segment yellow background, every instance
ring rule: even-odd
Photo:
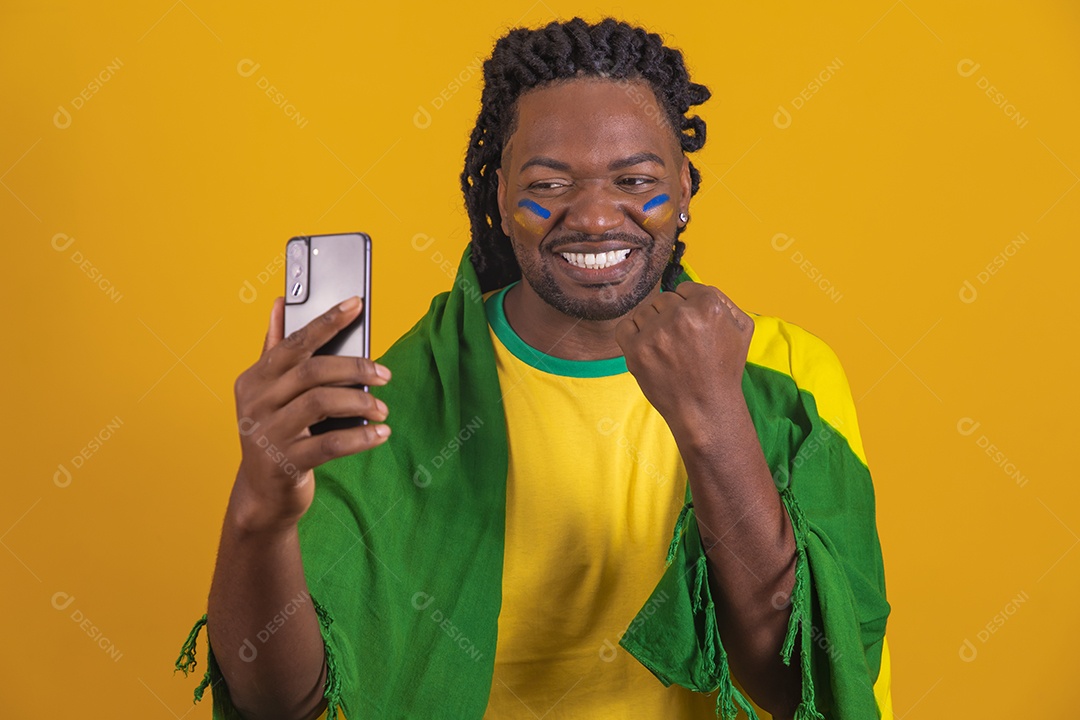
[[[282,9],[167,0],[120,4],[8,2],[0,13],[0,171],[4,261],[4,490],[0,518],[5,650],[0,654],[0,716],[209,718],[209,701],[191,708],[192,679],[171,671],[190,624],[204,611],[220,524],[239,457],[232,382],[258,355],[273,298],[284,282],[276,259],[290,235],[366,230],[374,237],[374,351],[380,353],[424,312],[433,293],[447,289],[468,232],[458,184],[465,146],[478,108],[482,61],[508,26],[611,13],[649,25],[685,51],[693,79],[710,87],[707,148],[693,158],[704,175],[686,239],[691,266],[745,308],[798,323],[831,344],[847,370],[876,487],[888,585],[895,710],[898,718],[1074,717],[1080,516],[1074,459],[1076,250],[1080,173],[1080,10],[1073,2],[933,3],[923,0],[721,6],[630,1],[605,7],[577,2],[378,4]],[[118,429],[78,467],[73,460],[110,422]],[[111,657],[76,622],[87,617],[115,648]],[[275,86],[301,119],[290,118],[259,85]],[[986,269],[1022,232],[1026,239],[992,275]],[[1021,117],[1020,125],[984,91],[990,84]],[[837,302],[810,278],[811,268],[837,289]],[[423,252],[412,249],[418,233],[434,240]],[[108,278],[111,297],[87,273]],[[978,295],[962,300],[967,281]]]

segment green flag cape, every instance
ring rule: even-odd
[[[325,689],[330,719],[342,710],[347,718],[483,718],[492,681],[501,600],[508,458],[505,416],[481,289],[466,247],[451,291],[435,296],[426,315],[378,360],[393,370],[393,381],[371,391],[390,406],[394,434],[381,446],[317,466],[315,501],[298,525],[305,575],[322,630],[328,673]],[[799,641],[803,697],[796,720],[879,718],[874,692],[888,612],[870,473],[842,435],[819,417],[814,397],[784,373],[747,362],[742,387],[759,439],[796,535],[797,558],[790,624],[781,654],[787,662]],[[666,686],[676,683],[696,692],[718,691],[717,713],[734,719],[738,707],[757,717],[745,696],[733,685],[707,579],[706,559],[687,486],[687,502],[673,531],[666,572],[619,642]],[[212,651],[208,646],[208,666],[195,698],[212,685],[214,719],[238,718]],[[195,642],[205,614],[190,632],[175,666],[186,674],[195,667]]]

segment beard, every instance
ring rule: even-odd
[[[641,246],[641,239],[633,236],[615,234],[604,239],[624,240],[633,245],[633,252],[624,262],[636,262],[642,269],[635,279],[614,284],[604,283],[588,286],[596,289],[596,293],[588,299],[572,297],[566,294],[552,273],[549,265],[538,257],[537,251],[525,250],[513,243],[522,276],[538,296],[553,308],[566,315],[577,319],[591,321],[605,321],[622,317],[634,309],[650,294],[660,281],[667,264],[667,257],[661,264],[657,255],[657,243],[653,240],[649,245]],[[572,242],[580,238],[568,238]],[[545,246],[540,252],[548,251]]]

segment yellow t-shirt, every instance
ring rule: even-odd
[[[620,718],[715,719],[715,693],[696,693],[674,684],[667,687],[617,643],[644,605],[663,573],[668,542],[685,497],[687,473],[666,422],[645,398],[622,357],[595,361],[572,361],[549,356],[525,344],[511,328],[501,308],[506,288],[484,294],[507,422],[509,458],[502,599],[492,687],[485,719],[528,718],[592,720]],[[892,719],[887,645],[875,690],[885,719]],[[754,706],[762,720],[771,716]]]
[[[486,300],[507,421],[509,458],[502,610],[499,619],[492,690],[485,718],[666,718],[715,718],[715,698],[674,685],[667,688],[617,643],[648,598],[663,572],[667,546],[686,493],[686,472],[668,425],[644,396],[622,357],[597,361],[570,361],[537,353],[514,334],[501,310],[504,293],[500,292]]]

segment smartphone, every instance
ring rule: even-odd
[[[299,236],[288,239],[285,252],[286,273],[284,331],[286,337],[354,294],[363,298],[362,311],[357,318],[317,350],[315,355],[370,357],[370,330],[371,238],[364,232],[342,234]],[[312,435],[367,424],[367,420],[359,417],[336,418],[332,417],[309,426]],[[367,390],[367,385],[355,386]]]

